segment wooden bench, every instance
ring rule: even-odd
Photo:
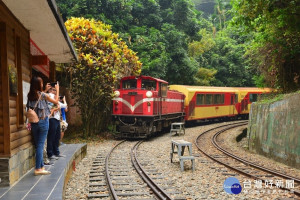
[[[192,169],[194,172],[195,168],[195,159],[193,155],[192,157],[192,143],[184,140],[172,140],[171,143],[171,153],[170,151],[171,164],[173,161],[173,154],[177,153],[179,158],[180,163],[181,171],[184,171],[184,161],[187,160],[191,160],[192,164]],[[184,156],[184,151],[186,146],[187,147],[189,152],[189,156]],[[177,148],[177,152],[176,153],[175,148]]]
[[[171,136],[174,131],[176,133],[174,134],[173,135],[179,134],[177,135],[181,134],[185,134],[185,130],[184,123],[182,122],[178,122],[176,123],[172,123],[171,126],[170,135],[171,133]]]

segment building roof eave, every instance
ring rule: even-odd
[[[52,61],[59,63],[67,63],[72,62],[77,60],[77,56],[75,50],[69,37],[59,12],[56,4],[54,0],[13,0],[2,0],[19,21],[20,21],[27,30],[29,30],[31,39],[38,45],[49,58]]]

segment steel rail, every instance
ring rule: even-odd
[[[139,141],[139,142],[135,144],[135,145],[131,150],[131,160],[134,167],[144,181],[152,190],[159,199],[164,200],[173,200],[162,188],[157,185],[145,171],[142,166],[138,161],[136,153],[139,146],[143,141]]]
[[[270,169],[254,163],[246,160],[240,157],[234,155],[221,147],[217,142],[217,137],[224,131],[220,131],[213,136],[213,140],[212,141],[214,145],[218,150],[231,157],[243,163],[258,169],[269,173],[280,177],[288,179],[293,180],[298,183],[300,183],[300,179],[299,178],[287,175],[275,170]]]
[[[227,126],[231,126],[224,129],[217,132],[214,136],[224,132],[231,129],[238,127],[238,126],[246,125],[246,123],[242,123],[239,125],[236,123],[234,124],[222,125],[223,126],[216,127],[212,129],[206,131],[201,134],[196,138],[195,143],[199,151],[200,151],[205,155],[216,162],[223,165],[228,168],[251,178],[260,180],[265,183],[267,181],[263,179],[249,173],[243,171],[237,168],[223,162],[213,157],[207,153],[202,149],[199,147],[198,142],[201,136],[208,133],[213,130]],[[288,188],[282,187],[280,187],[280,189],[287,190],[291,191],[298,196],[300,196],[300,192],[298,191],[293,191]],[[213,138],[215,137],[212,138],[212,143],[214,144]],[[226,155],[230,157],[230,156],[224,153]],[[254,166],[251,167],[255,168]],[[233,158],[235,159],[234,156]],[[230,125],[234,125],[232,126]]]
[[[124,140],[120,142],[113,147],[107,155],[105,161],[105,170],[106,180],[108,184],[110,192],[114,200],[118,200],[118,197],[116,192],[112,184],[111,178],[109,172],[108,164],[109,158],[114,149],[122,143],[126,141]]]

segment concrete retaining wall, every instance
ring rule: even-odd
[[[274,103],[264,104],[256,103],[252,104],[249,120],[248,130],[247,134],[249,139],[249,146],[250,150],[274,159],[278,161],[299,169],[300,167],[300,94],[294,94],[282,100]]]

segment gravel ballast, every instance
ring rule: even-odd
[[[189,200],[204,199],[265,199],[288,198],[293,195],[282,190],[275,189],[275,185],[271,188],[269,184],[267,188],[264,183],[260,189],[256,188],[253,180],[232,171],[221,165],[214,162],[200,153],[194,144],[196,137],[203,132],[211,128],[219,126],[226,123],[217,123],[219,124],[204,125],[186,129],[186,134],[179,136],[171,136],[168,132],[162,135],[151,139],[141,144],[138,151],[138,157],[142,160],[145,158],[154,165],[175,188]],[[88,144],[87,153],[86,157],[76,166],[76,171],[74,171],[66,188],[65,193],[65,199],[87,199],[88,192],[89,170],[95,157],[101,152],[107,152],[119,141],[111,140],[105,140],[100,142],[93,142]],[[178,157],[174,157],[173,163],[170,162],[170,158],[171,140],[175,140],[182,139],[193,143],[193,154],[196,158],[195,165],[195,171],[192,173],[191,161],[184,161],[185,170],[181,173]],[[280,170],[289,170],[293,172],[293,176],[299,177],[300,171],[283,165],[262,156],[258,156],[245,150],[242,145],[240,145],[235,141],[235,137],[241,132],[235,130],[230,137],[225,138],[229,148],[233,148],[233,150],[237,156],[248,154],[262,162],[267,162],[269,168],[280,166]],[[223,186],[224,182],[229,177],[234,177],[238,179],[243,188],[242,192],[237,195],[225,193]],[[244,182],[249,186],[249,180],[252,183],[250,189],[244,188]]]

